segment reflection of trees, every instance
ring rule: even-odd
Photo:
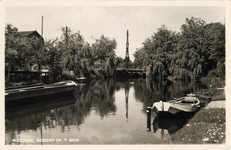
[[[76,125],[78,126],[84,122],[84,118],[86,118],[89,113],[91,109],[93,106],[97,113],[99,113],[102,118],[108,114],[109,113],[114,112],[116,111],[116,107],[114,103],[115,97],[114,99],[115,84],[113,80],[111,79],[107,79],[109,80],[101,80],[93,81],[83,86],[83,85],[78,86],[78,88],[74,93],[74,94],[76,101],[73,105],[70,105],[60,108],[57,109],[57,116],[58,118],[62,118],[63,126]]]
[[[54,105],[53,108],[48,106],[48,109],[40,111],[37,109],[31,114],[28,113],[27,115],[17,117],[10,119],[6,119],[5,125],[6,127],[5,129],[7,136],[6,140],[15,138],[16,135],[11,134],[16,132],[18,135],[23,130],[38,130],[38,127],[42,125],[44,129],[54,128],[61,125],[61,130],[63,133],[66,129],[69,130],[69,126],[72,125],[78,126],[83,123],[85,119],[91,110],[91,108],[95,110],[102,118],[110,113],[114,113],[116,111],[116,107],[114,103],[115,99],[114,95],[115,87],[115,83],[113,79],[109,79],[105,80],[101,80],[93,81],[83,86],[83,85],[78,86],[74,93],[74,95],[76,102],[70,105],[63,106],[61,107],[54,104],[49,104]],[[33,105],[36,106],[38,105]]]
[[[116,107],[114,103],[115,99],[114,95],[115,87],[115,83],[113,79],[109,79],[105,80],[99,80],[93,81],[79,92],[83,94],[76,94],[76,97],[78,97],[78,101],[76,102],[76,106],[78,102],[84,104],[87,100],[91,105],[92,103],[92,107],[94,107],[96,111],[96,113],[99,113],[102,118],[105,116],[107,116],[108,113],[114,112],[116,111]],[[78,105],[80,105],[79,103]]]
[[[5,124],[5,132],[6,136],[5,144],[11,144],[12,141],[10,140],[15,139],[20,139],[20,136],[17,135],[20,135],[21,131],[26,130],[32,130],[37,131],[37,127],[38,128],[40,123],[44,120],[44,117],[46,120],[46,114],[44,113],[39,113],[37,114],[31,114],[27,116],[18,117],[14,118],[11,120],[6,119]]]
[[[167,80],[152,80],[147,78],[146,82],[138,81],[134,82],[135,98],[144,103],[144,110],[143,108],[144,112],[147,106],[151,106],[154,102],[161,100],[166,101],[168,101],[174,98],[175,97],[176,98],[184,96],[187,94],[192,93],[198,93],[201,88],[201,86],[199,82],[179,81],[172,82]]]
[[[127,120],[129,116],[128,114],[129,104],[128,95],[130,87],[134,86],[136,100],[143,103],[143,112],[145,112],[147,106],[151,106],[153,102],[160,100],[167,101],[175,97],[180,97],[185,95],[188,93],[195,93],[201,89],[201,86],[199,82],[172,82],[165,80],[158,81],[146,80],[146,82],[142,80],[136,80],[116,81],[113,79],[107,79],[105,80],[98,80],[92,81],[84,85],[79,85],[72,96],[69,92],[68,95],[62,98],[57,103],[57,99],[51,102],[45,104],[46,103],[42,103],[42,106],[37,104],[32,106],[30,106],[30,111],[24,110],[19,113],[12,113],[16,117],[6,118],[5,122],[6,144],[14,138],[19,138],[21,131],[33,130],[40,133],[41,132],[40,128],[42,125],[42,130],[50,129],[52,128],[61,127],[61,131],[64,132],[70,129],[69,126],[75,126],[79,127],[84,122],[86,117],[89,115],[91,110],[94,110],[102,119],[108,115],[116,113],[115,97],[114,96],[115,90],[124,89],[125,102],[126,114]],[[12,116],[8,111],[6,116]],[[31,111],[32,107],[34,111]],[[134,84],[129,84],[132,82]]]
[[[62,126],[76,125],[78,126],[84,122],[84,118],[86,118],[89,113],[91,109],[93,106],[97,113],[99,113],[102,118],[108,114],[109,113],[114,112],[116,111],[116,107],[114,103],[115,97],[114,99],[115,84],[112,78],[107,80],[101,80],[93,81],[83,86],[83,85],[78,86],[78,90],[75,90],[74,94],[76,101],[74,104],[63,107],[58,108],[56,112],[57,117],[55,118],[61,118],[62,122]]]

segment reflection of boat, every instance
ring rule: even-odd
[[[174,115],[175,116],[182,116],[189,113],[193,113],[199,110],[200,106],[200,101],[198,97],[194,94],[187,94],[187,96],[177,99],[172,100],[168,102],[162,102],[164,101],[156,102],[155,102],[151,108],[152,109],[160,116],[165,117]]]
[[[153,132],[156,138],[163,140],[167,140],[170,136],[170,135],[174,133],[183,127],[188,121],[190,119],[194,116],[195,113],[189,113],[183,117],[181,118],[168,118],[157,116],[155,112],[152,116],[152,111],[148,110],[147,111],[147,131],[150,131],[151,133],[151,126],[153,126]],[[153,121],[151,124],[151,120],[153,119]],[[152,118],[153,117],[155,118]]]
[[[67,92],[54,94],[50,95],[40,96],[33,98],[38,103],[35,103],[24,105],[10,107],[6,107],[5,112],[5,135],[6,139],[5,143],[8,145],[16,144],[17,145],[22,144],[17,142],[13,141],[15,139],[16,141],[21,139],[20,133],[26,131],[30,131],[38,133],[38,129],[39,131],[40,129],[41,139],[43,139],[42,133],[43,134],[42,130],[45,128],[46,129],[54,128],[61,124],[62,123],[65,117],[69,115],[72,107],[76,101],[72,91]],[[64,114],[69,114],[67,115],[62,115]],[[63,125],[66,126],[66,124]],[[37,144],[39,144],[38,141]],[[42,140],[41,143],[42,145]]]
[[[177,131],[183,127],[193,115],[188,115],[187,118],[177,118],[179,119],[173,118],[164,118],[156,117],[153,122],[153,126],[154,134],[158,139],[165,140],[169,138],[171,134],[175,133]]]
[[[51,110],[52,109],[62,107],[68,105],[73,104],[77,101],[76,100],[72,91],[67,91],[69,92],[66,92],[54,94],[42,96],[33,97],[33,103],[24,103],[30,100],[30,98],[23,99],[19,99],[16,101],[20,101],[24,102],[23,105],[17,105],[13,106],[13,105],[6,106],[5,111],[6,116],[5,114],[6,119],[8,119],[17,118],[34,114],[36,114]]]
[[[68,91],[73,90],[74,90],[77,84],[73,81],[64,81],[60,82],[52,84],[45,84],[34,86],[30,86],[26,87],[16,88],[6,89],[5,92],[5,98],[6,102],[9,101],[25,98],[29,98],[37,96],[41,96],[46,95],[59,93]]]

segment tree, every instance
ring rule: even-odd
[[[38,72],[41,72],[41,66],[44,65],[45,65],[45,58],[44,60],[45,52],[45,43],[43,38],[41,37],[33,37],[29,39],[28,40],[29,44],[30,42],[30,47],[32,48],[28,49],[27,50],[27,54],[28,52],[30,57],[29,62],[31,64],[37,64],[38,66]]]
[[[176,33],[169,30],[167,28],[164,24],[160,29],[159,27],[157,33],[154,33],[151,37],[146,39],[143,43],[143,47],[139,49],[140,50],[135,53],[135,63],[139,63],[140,66],[143,62],[143,66],[147,71],[148,76],[152,76],[155,78],[162,78],[168,76],[169,74],[168,68],[170,67],[171,59],[170,59],[173,52],[173,50],[176,46],[176,42],[177,42],[175,37]]]
[[[115,39],[111,40],[107,37],[106,37],[103,35],[101,35],[100,39],[96,39],[95,43],[92,44],[92,46],[93,56],[95,60],[100,60],[98,59],[106,61],[109,57],[115,58],[115,51],[117,44],[116,40]]]
[[[60,50],[61,50],[63,55],[62,62],[63,70],[67,71],[74,70],[79,70],[80,68],[80,62],[82,57],[81,50],[85,43],[83,36],[79,33],[81,32],[76,33],[72,33],[72,31],[68,28],[62,27],[62,32],[63,32],[61,36],[61,41],[59,41],[58,46]]]
[[[16,34],[16,33],[18,29],[9,24],[8,23],[5,29],[5,66],[8,67],[8,75],[7,80],[9,80],[10,75],[10,71],[12,66],[16,60],[18,56],[18,52],[16,48],[16,45],[15,40],[17,35]]]
[[[186,18],[186,23],[181,26],[182,34],[181,43],[183,43],[181,47],[185,51],[192,51],[190,52],[189,53],[189,59],[187,67],[192,71],[193,78],[197,78],[198,80],[201,76],[205,76],[210,70],[215,69],[217,65],[220,61],[224,64],[225,54],[225,26],[220,23],[214,23],[206,24],[202,19],[198,18],[191,17],[190,19]]]
[[[100,70],[105,70],[105,69],[110,72],[109,74],[113,73],[110,71],[114,70],[116,61],[115,52],[115,48],[116,50],[117,43],[115,39],[111,40],[103,35],[101,35],[100,39],[96,39],[95,43],[92,44],[92,51],[93,57],[92,55],[94,62],[94,69],[95,71]]]
[[[124,60],[122,57],[118,57],[117,55],[115,64],[116,68],[124,68],[125,67]]]
[[[43,61],[43,55],[42,57],[44,46],[44,42],[42,37],[36,38],[38,37],[27,38],[23,38],[19,35],[18,30],[17,28],[12,26],[11,24],[7,24],[6,28],[5,29],[5,59],[6,63],[5,63],[8,67],[8,75],[7,80],[9,80],[9,74],[11,69],[16,69],[29,70],[32,63],[37,63],[39,67],[40,65]],[[37,70],[40,70],[40,66],[39,69]]]
[[[137,50],[133,55],[135,59],[134,62],[134,66],[135,68],[139,68],[139,69],[143,68],[145,59],[146,59],[146,55],[145,51],[141,48],[139,49],[138,47]]]
[[[208,40],[211,43],[209,44],[208,45],[208,49],[210,54],[208,59],[212,61],[213,63],[212,69],[215,69],[218,65],[220,63],[224,63],[225,61],[225,25],[224,25],[220,23],[210,23],[205,27],[206,29],[206,35],[209,37]]]
[[[109,76],[113,76],[115,72],[116,69],[114,61],[112,57],[108,57],[106,64],[105,71],[106,71],[106,75]]]
[[[181,27],[181,32],[177,33],[167,29],[167,27],[163,26],[157,30],[157,32],[149,38],[145,39],[141,48],[138,48],[134,55],[135,59],[134,63],[136,67],[142,68],[146,68],[147,74],[155,78],[165,78],[171,76],[176,79],[199,79],[203,76],[207,75],[209,71],[214,70],[221,73],[219,74],[224,77],[225,55],[225,26],[220,23],[214,23],[206,24],[206,22],[199,18],[190,17],[190,19],[186,18],[186,22]]]
[[[203,75],[205,75],[207,62],[205,61],[208,56],[207,54],[207,50],[204,46],[204,41],[206,37],[205,34],[205,30],[204,28],[206,25],[205,21],[201,20],[203,19],[191,17],[190,19],[186,18],[186,23],[181,26],[181,29],[182,37],[180,40],[181,45],[180,45],[183,52],[189,53],[189,56],[187,56],[189,60],[185,66],[184,68],[190,68],[190,71],[192,71],[192,78],[194,78],[198,79]]]

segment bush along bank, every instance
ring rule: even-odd
[[[210,96],[212,100],[213,101],[220,100],[224,100],[226,99],[225,92],[225,88],[226,82],[225,84],[225,79],[220,78],[216,77],[204,77],[206,78],[201,78],[201,80],[200,80],[203,85],[206,85],[207,89],[206,88],[204,94],[206,94]]]

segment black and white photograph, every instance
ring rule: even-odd
[[[47,1],[47,3],[35,1],[6,1],[1,4],[1,12],[3,37],[1,42],[2,54],[2,103],[3,121],[1,121],[3,149],[26,148],[30,146],[41,149],[47,146],[64,145],[85,148],[85,146],[96,146],[97,150],[101,146],[111,146],[107,149],[116,149],[112,146],[125,146],[135,149],[142,148],[152,149],[156,146],[167,149],[188,146],[192,149],[204,148],[231,149],[228,141],[231,129],[228,123],[230,104],[227,98],[228,91],[227,78],[230,71],[227,68],[228,62],[230,19],[230,3],[226,1],[185,1],[181,2],[165,1],[123,1],[119,2],[111,1],[77,1],[63,2]]]

